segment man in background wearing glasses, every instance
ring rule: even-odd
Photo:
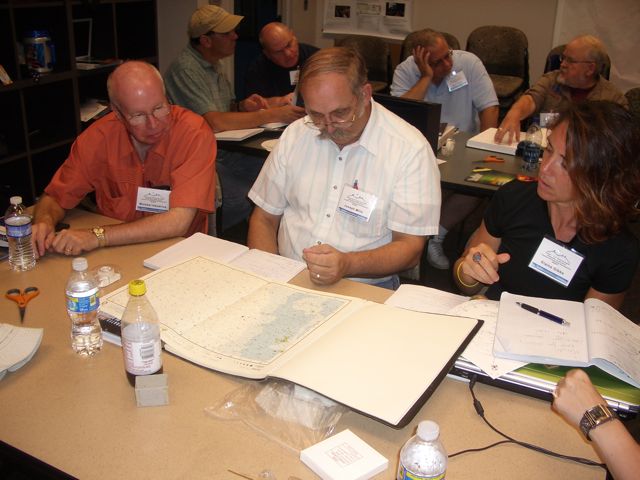
[[[204,117],[214,132],[251,128],[274,122],[290,123],[304,115],[304,110],[289,103],[290,97],[270,99],[254,94],[236,104],[231,84],[222,70],[220,60],[234,54],[238,36],[236,29],[243,17],[231,14],[216,5],[206,5],[195,10],[190,19],[188,29],[189,43],[166,71],[165,78],[169,97],[175,104],[183,106]],[[263,158],[242,153],[218,149],[217,170],[222,188],[222,232],[247,220],[253,206],[246,195],[263,165]]]
[[[583,35],[575,38],[567,44],[561,57],[560,69],[546,73],[537,81],[535,85],[525,92],[511,108],[505,117],[496,133],[495,140],[509,142],[520,139],[521,121],[535,114],[540,114],[542,126],[550,122],[552,115],[560,110],[569,102],[577,102],[585,100],[609,100],[627,107],[628,103],[623,93],[614,85],[601,75],[607,58],[607,53],[601,41],[592,35]],[[549,122],[543,120],[549,117]]]
[[[91,125],[74,142],[69,156],[55,174],[35,208],[33,239],[36,255],[41,256],[50,251],[72,256],[101,247],[137,243],[179,236],[186,236],[196,231],[207,232],[207,214],[212,212],[214,204],[216,144],[211,130],[203,118],[181,107],[168,105],[161,75],[155,67],[144,62],[132,61],[121,65],[108,77],[107,86],[112,112]],[[97,226],[91,229],[67,229],[55,235],[54,226],[64,218],[66,209],[74,208],[90,192],[95,192],[98,213],[125,222],[117,225]]]
[[[307,262],[311,281],[323,285],[332,284],[344,277],[389,288],[398,287],[397,273],[412,267],[419,261],[427,236],[437,231],[440,206],[440,182],[435,157],[426,139],[419,131],[373,101],[363,59],[356,51],[345,48],[322,49],[307,60],[300,74],[299,88],[305,102],[307,117],[293,123],[284,132],[249,193],[256,206],[250,220],[248,246]]]
[[[441,104],[441,123],[453,125],[463,132],[475,133],[498,125],[499,104],[492,81],[480,59],[472,53],[459,50],[451,50],[443,34],[429,29],[421,31],[411,55],[395,69],[391,91],[391,95],[417,100],[424,100]],[[450,262],[442,248],[447,232],[474,211],[481,201],[480,198],[446,191],[442,204],[441,220],[438,234],[429,240],[427,251],[427,262],[435,268],[445,270],[450,268]]]

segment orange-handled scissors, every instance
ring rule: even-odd
[[[24,317],[27,303],[35,297],[39,295],[39,289],[36,287],[28,287],[23,291],[17,288],[10,289],[6,292],[5,296],[6,298],[16,302],[18,305],[20,313],[20,319],[22,324],[24,321]]]

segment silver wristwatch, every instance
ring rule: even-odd
[[[585,412],[580,422],[580,428],[587,439],[591,440],[589,436],[590,431],[600,425],[618,417],[616,415],[607,405],[596,405]]]

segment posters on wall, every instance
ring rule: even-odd
[[[392,2],[380,0],[326,0],[323,22],[323,33],[336,34],[350,34],[369,35],[392,39],[403,40],[406,35],[412,31],[411,22],[413,7],[413,0],[407,0],[399,2]]]

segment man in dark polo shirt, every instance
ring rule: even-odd
[[[273,22],[263,26],[259,36],[259,40],[263,50],[250,66],[247,73],[246,90],[247,96],[256,93],[266,98],[287,96],[294,91],[299,70],[307,59],[318,50],[315,46],[299,43],[293,31],[283,23]]]

